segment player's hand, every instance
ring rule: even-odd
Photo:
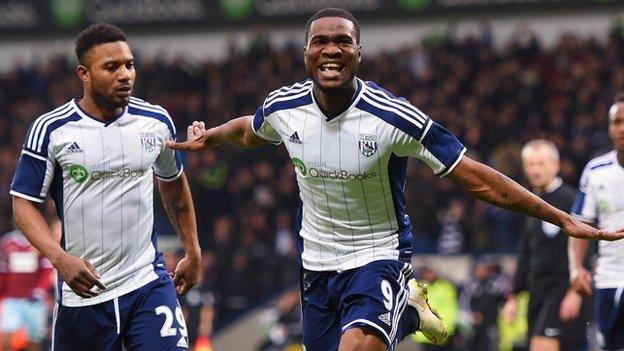
[[[213,128],[206,130],[204,122],[198,121],[193,121],[193,123],[187,127],[187,140],[183,142],[175,142],[170,140],[165,143],[167,147],[175,150],[176,149],[188,151],[197,151],[202,150],[208,147],[212,147],[220,145],[221,143],[215,132],[217,128]]]
[[[175,270],[172,276],[178,295],[183,295],[195,285],[196,285],[199,280],[200,272],[201,271],[199,258],[190,258],[185,256],[185,257],[181,259],[177,265]]]
[[[515,296],[510,296],[507,300],[503,308],[503,315],[506,321],[509,323],[513,322],[517,317],[517,311],[518,307],[517,304],[517,300]]]
[[[570,217],[570,220],[562,226],[562,230],[569,236],[581,239],[594,240],[601,240],[612,241],[619,240],[624,238],[624,229],[616,232],[611,232],[595,228],[581,221],[574,218]]]
[[[571,288],[576,292],[582,296],[586,297],[592,295],[592,280],[591,275],[589,271],[583,267],[580,267],[571,272],[570,278],[571,284]]]
[[[95,286],[102,290],[106,289],[105,285],[100,280],[100,276],[91,263],[84,259],[83,259],[67,253],[60,258],[55,266],[67,285],[78,295],[84,298],[96,297],[101,292],[90,290]]]
[[[560,318],[563,322],[568,322],[573,320],[577,318],[580,312],[582,301],[582,296],[572,289],[569,289],[561,303],[559,314]]]

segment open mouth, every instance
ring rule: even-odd
[[[122,86],[124,87],[117,88],[116,91],[117,95],[124,97],[130,96],[132,89],[132,87],[130,86]]]
[[[327,78],[331,78],[336,77],[341,74],[345,67],[343,64],[336,63],[332,62],[328,63],[324,63],[320,65],[319,64],[318,71],[322,74],[320,75]]]

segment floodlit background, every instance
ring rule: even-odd
[[[614,0],[222,0],[39,0],[0,0],[0,234],[13,230],[9,188],[27,126],[40,114],[81,95],[82,87],[74,73],[73,38],[90,23],[111,22],[125,30],[137,61],[137,83],[134,95],[167,108],[184,140],[186,127],[193,120],[204,120],[210,127],[240,115],[254,113],[269,91],[307,78],[303,66],[304,25],[310,15],[322,7],[339,6],[352,11],[360,21],[363,56],[359,77],[373,81],[404,97],[455,133],[468,147],[470,156],[493,166],[526,185],[521,172],[519,151],[522,144],[537,137],[554,141],[561,151],[563,180],[576,187],[584,163],[611,146],[606,134],[608,108],[615,93],[624,90],[624,1]],[[227,147],[187,155],[185,168],[194,196],[202,250],[203,280],[182,299],[192,345],[197,351],[300,350],[300,318],[295,240],[293,221],[299,200],[292,164],[283,147],[267,146],[250,152]],[[515,253],[522,217],[471,199],[449,180],[440,180],[416,161],[411,161],[406,192],[408,211],[414,224],[413,260],[418,274],[438,283],[442,300],[438,302],[456,334],[444,350],[521,350],[525,343],[526,323],[506,323],[498,317],[515,263]],[[157,197],[156,206],[160,245],[174,266],[181,249]],[[484,292],[469,288],[477,281],[487,281],[491,289]],[[20,333],[12,341],[17,350],[28,337]],[[400,350],[427,348],[408,340]],[[53,281],[50,286],[49,306],[53,306]]]

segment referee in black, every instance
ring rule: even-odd
[[[567,250],[569,238],[557,226],[531,217],[526,217],[518,246],[517,268],[513,282],[512,293],[508,296],[504,311],[506,318],[514,320],[517,312],[516,294],[526,289],[530,295],[528,314],[529,336],[529,351],[578,351],[587,349],[585,318],[580,314],[582,302],[581,296],[569,289],[569,274]],[[559,154],[555,145],[550,141],[538,139],[529,142],[522,149],[521,157],[525,175],[536,194],[549,203],[562,210],[567,211],[571,209],[576,193],[574,188],[564,183],[557,175],[560,169]]]

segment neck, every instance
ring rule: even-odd
[[[617,160],[619,164],[623,167],[624,167],[624,150],[618,150],[617,153]]]
[[[99,99],[89,94],[85,94],[84,96],[78,103],[81,108],[91,116],[97,119],[104,121],[108,121],[113,119],[120,115],[123,111],[123,107],[106,106],[107,104]]]
[[[337,89],[328,91],[322,89],[315,84],[313,87],[313,91],[318,105],[325,114],[330,117],[336,116],[343,112],[348,108],[357,89],[357,82],[355,78],[350,83],[344,87]]]

